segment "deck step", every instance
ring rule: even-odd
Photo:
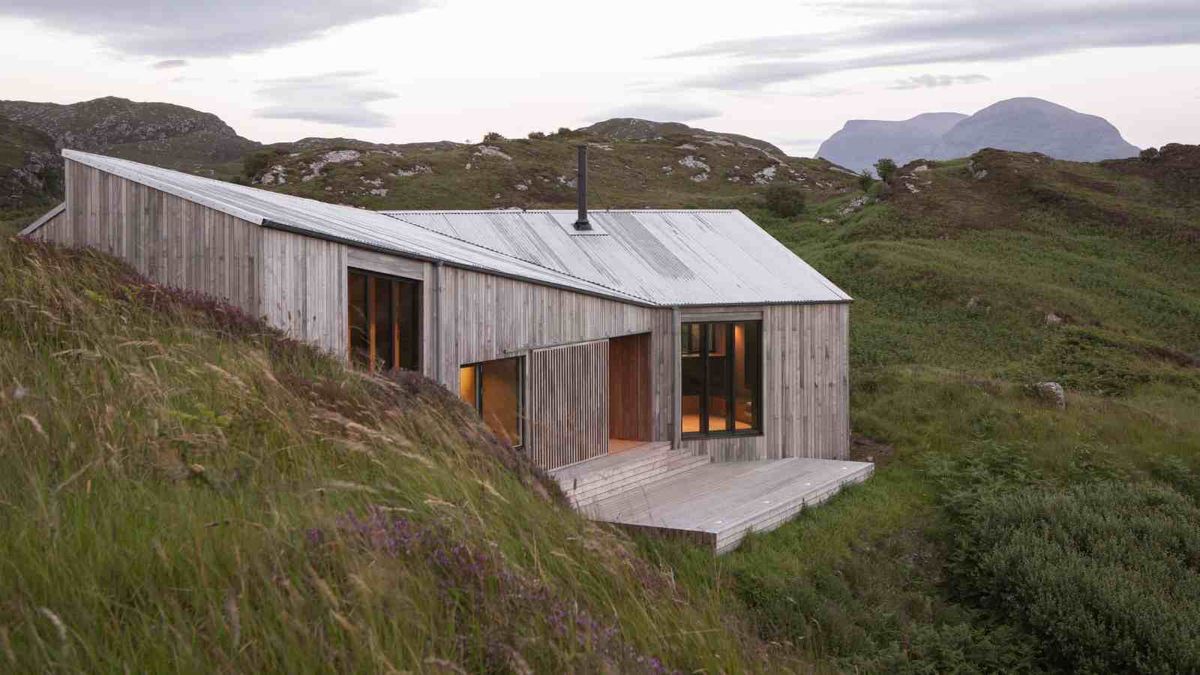
[[[631,490],[639,489],[709,462],[708,457],[695,455],[687,450],[672,450],[667,442],[647,444],[643,447],[617,454],[605,456],[553,471],[552,475],[559,483],[573,506],[580,509]]]
[[[710,463],[708,456],[696,456],[688,452],[683,456],[675,456],[642,472],[583,491],[569,494],[575,507],[581,509],[603,500],[617,497],[626,492],[645,488],[661,481]]]

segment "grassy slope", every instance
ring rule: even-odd
[[[739,598],[765,638],[790,643],[830,666],[931,671],[1063,667],[1062,657],[1020,616],[993,611],[957,591],[948,564],[956,536],[952,509],[978,497],[967,488],[992,480],[1010,466],[1028,467],[1020,480],[1004,482],[1002,493],[1026,484],[1063,486],[1162,480],[1200,497],[1200,296],[1197,204],[1131,172],[986,151],[974,160],[990,174],[973,180],[964,160],[896,180],[894,198],[842,219],[835,203],[819,207],[794,224],[757,214],[759,222],[857,298],[852,311],[852,412],[854,430],[895,445],[870,483],[717,561],[671,546],[645,541],[647,551],[679,569],[682,577],[697,585],[723,587]],[[1028,383],[1056,380],[1068,387],[1069,407],[1061,412],[1029,395]],[[1046,322],[1049,312],[1066,319],[1060,324]],[[1191,596],[1190,612],[1200,609],[1200,597]]]
[[[776,166],[774,181],[795,183],[816,201],[847,192],[855,178],[821,160],[781,157],[773,159],[759,149],[737,145],[707,135],[680,134],[646,140],[613,140],[587,133],[574,132],[537,139],[498,140],[476,145],[375,146],[346,140],[307,141],[260,151],[256,162],[252,160],[249,179],[258,182],[270,167],[283,166],[286,183],[262,186],[306,197],[379,209],[407,209],[574,208],[575,200],[576,145],[593,143],[589,155],[589,197],[592,208],[744,208],[756,204],[765,185],[755,183],[755,173]],[[359,148],[364,154],[355,160],[325,165],[313,179],[302,180],[328,151]],[[710,169],[678,163],[690,157],[707,165]],[[480,154],[484,146],[498,150],[508,158],[493,154]],[[425,167],[415,175],[401,176],[397,172],[411,172],[418,167]],[[386,195],[372,195],[370,190],[387,190]],[[707,179],[699,182],[692,178],[707,173]]]
[[[0,553],[33,580],[1,586],[0,647],[29,664],[94,657],[154,663],[171,651],[204,668],[324,664],[430,668],[430,656],[474,666],[498,663],[494,644],[513,646],[537,668],[587,667],[628,654],[656,654],[678,667],[728,667],[761,651],[741,626],[748,621],[773,647],[774,669],[797,665],[790,653],[831,668],[934,670],[1035,669],[1064,665],[1035,626],[964,591],[957,573],[962,505],[979,502],[978,485],[1004,496],[1026,484],[1058,489],[1115,479],[1133,486],[1156,480],[1200,498],[1200,309],[1195,190],[1137,164],[1082,165],[987,151],[973,159],[989,175],[974,180],[966,161],[941,163],[928,172],[902,171],[890,199],[848,216],[838,215],[851,193],[815,205],[795,223],[754,212],[756,220],[855,296],[852,336],[854,429],[896,448],[868,448],[881,467],[869,483],[718,560],[672,543],[641,542],[645,556],[672,569],[674,583],[641,599],[636,589],[649,573],[612,538],[599,548],[584,543],[599,532],[529,493],[515,474],[480,459],[481,446],[447,431],[428,406],[352,419],[413,444],[433,465],[375,448],[369,431],[328,428],[317,413],[329,407],[294,392],[294,380],[322,382],[323,399],[365,401],[372,384],[260,336],[227,339],[193,326],[200,315],[177,308],[164,319],[122,295],[105,275],[66,275],[16,249],[4,294],[23,321],[3,324],[9,357],[0,371],[0,430],[40,449],[36,455],[5,453],[1,511],[15,537]],[[512,565],[598,617],[620,616],[620,645],[572,650],[550,626],[497,619],[521,614],[524,594],[492,589],[476,604],[471,580],[421,561],[438,550],[421,547],[396,559],[339,532],[338,515],[379,502],[413,510],[422,527],[447,528],[474,550],[494,540]],[[1070,405],[1061,412],[1030,395],[1027,385],[1043,379],[1067,384]],[[130,640],[100,649],[97,638],[112,626],[131,626]],[[87,540],[98,532],[120,537],[130,552],[120,556]],[[396,206],[442,206],[454,193],[452,180],[421,202]],[[457,605],[430,590],[441,579],[464,590]],[[174,632],[165,643],[139,638],[157,629],[157,611]],[[685,184],[655,196],[685,206],[693,188]],[[312,527],[340,543],[311,550],[305,533]],[[560,138],[553,160],[570,168],[570,143]],[[215,364],[252,389],[249,395],[207,364]],[[719,190],[696,205],[715,205],[725,199]],[[100,339],[106,330],[129,333],[122,340]],[[540,648],[519,638],[548,636]],[[17,383],[31,392],[15,400]]]
[[[0,669],[22,672],[55,670],[238,671],[376,670],[655,671],[660,658],[669,668],[718,670],[754,666],[764,649],[722,606],[717,592],[685,590],[633,554],[628,544],[572,514],[538,476],[484,432],[470,412],[443,390],[420,378],[367,379],[220,306],[149,285],[106,258],[9,241],[0,246],[0,552]]]

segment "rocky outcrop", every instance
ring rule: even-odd
[[[61,163],[56,151],[53,139],[40,131],[0,117],[0,208],[23,208],[50,203],[61,198],[63,185]]]
[[[168,103],[142,103],[116,97],[103,98],[67,105],[51,103],[19,101],[0,101],[0,115],[52,137],[56,149],[68,148],[107,154],[187,170],[238,160],[260,145],[242,137],[215,115]]]

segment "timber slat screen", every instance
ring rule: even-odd
[[[600,341],[532,351],[529,360],[529,409],[530,431],[528,446],[532,462],[545,469],[552,469],[607,454],[609,435],[609,341]]]

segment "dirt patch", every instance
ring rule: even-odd
[[[877,467],[885,466],[893,460],[896,454],[896,449],[890,445],[856,432],[851,432],[850,459],[854,461],[869,462],[875,463]]]

